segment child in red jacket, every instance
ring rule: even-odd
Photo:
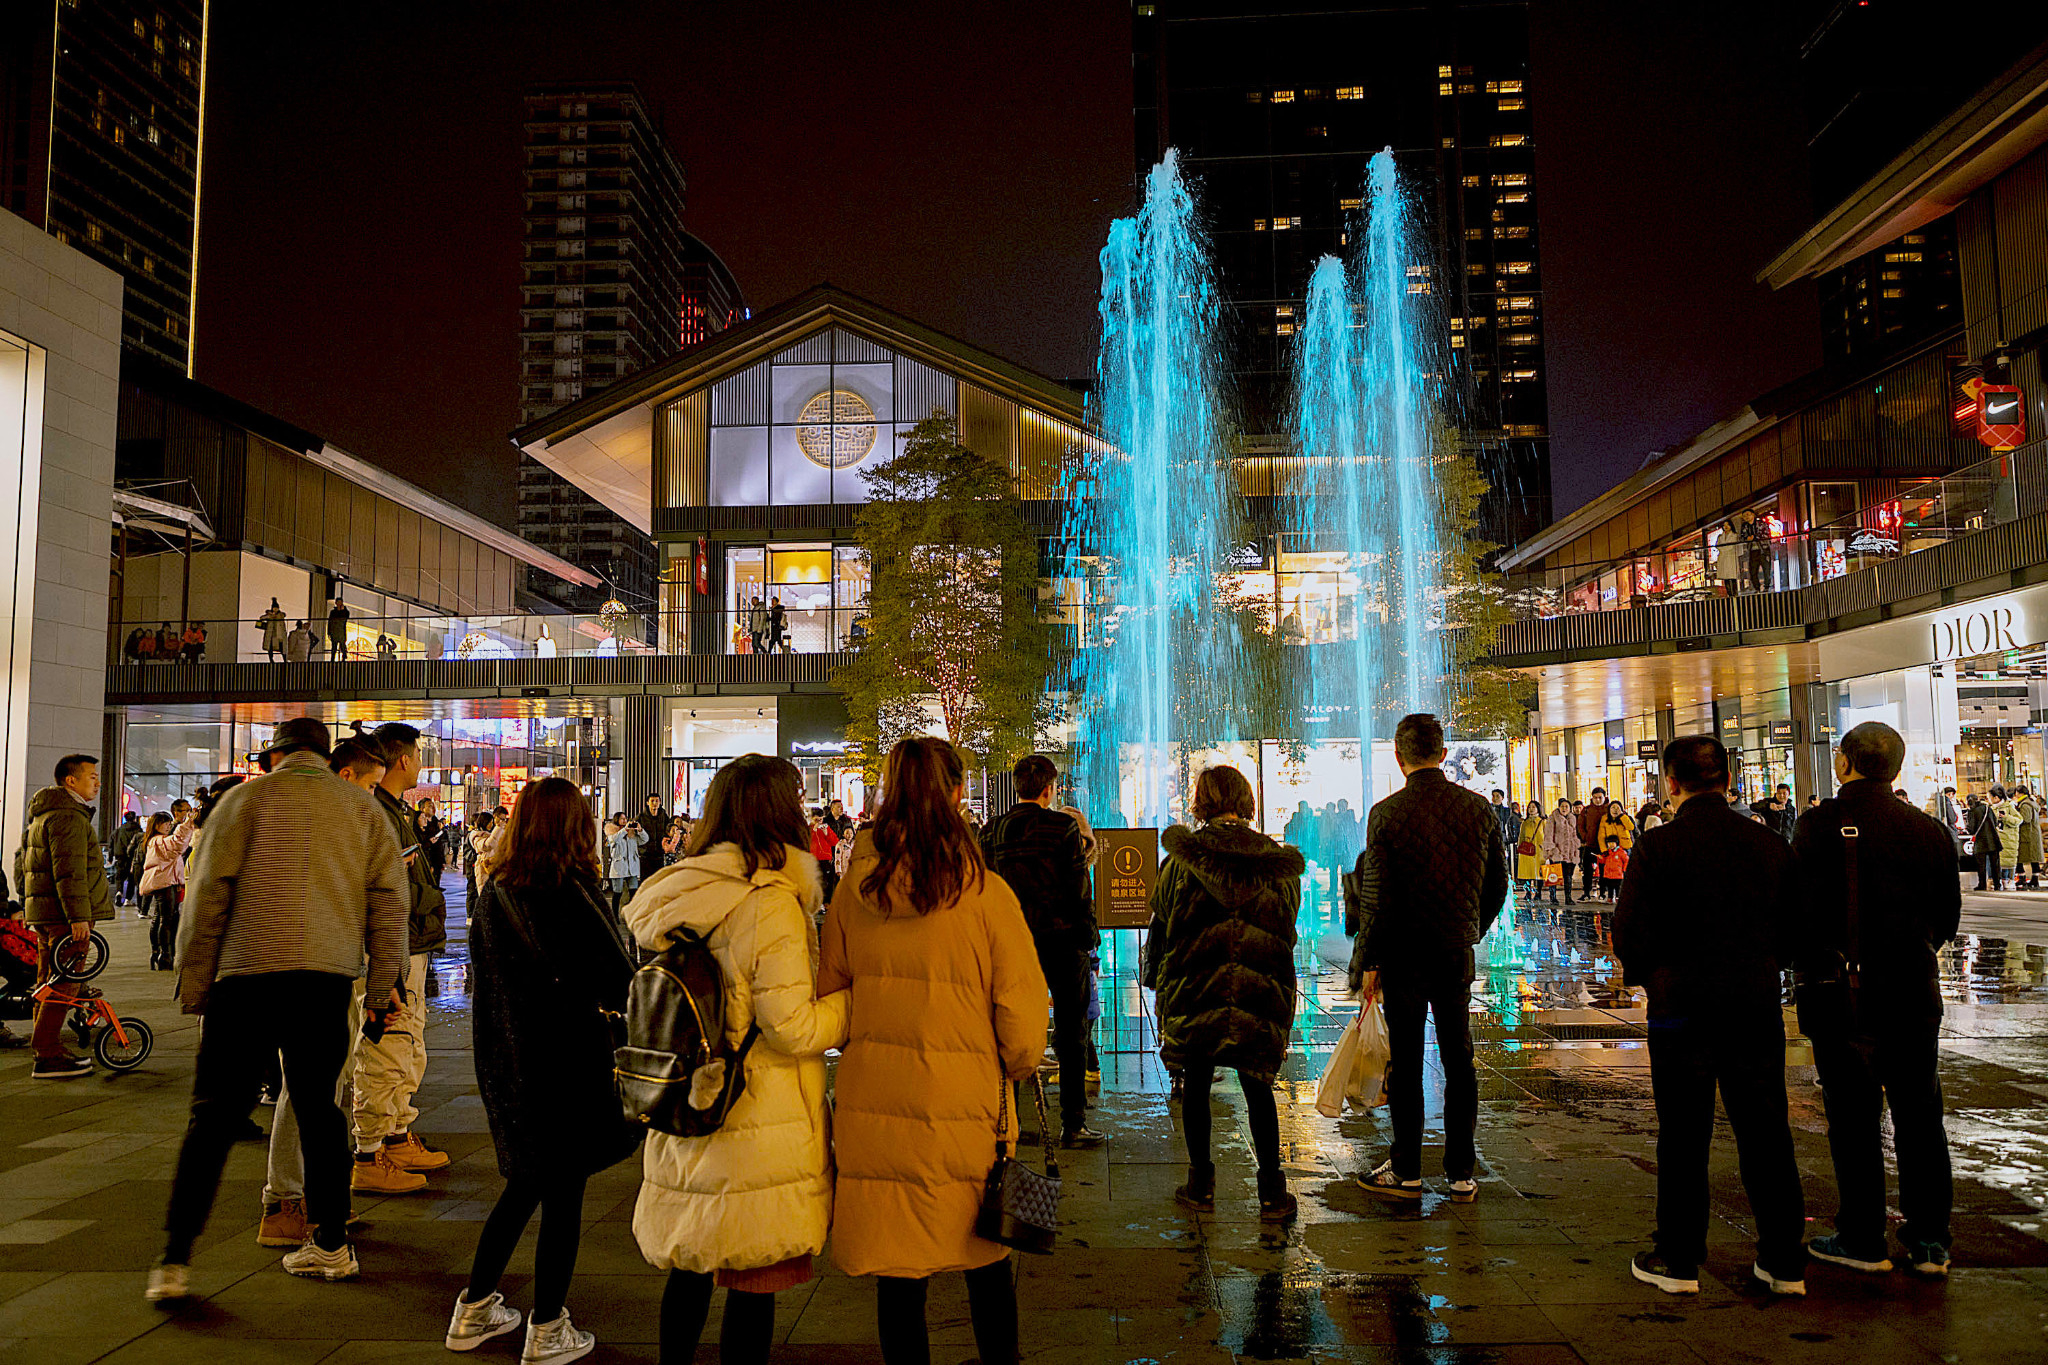
[[[1618,836],[1610,835],[1606,841],[1606,850],[1601,859],[1601,892],[1603,899],[1611,902],[1615,900],[1626,869],[1629,856],[1628,851],[1621,847]]]

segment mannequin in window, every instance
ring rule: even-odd
[[[540,628],[540,633],[536,646],[537,657],[544,658],[557,658],[557,644],[551,635],[548,625],[543,623]]]

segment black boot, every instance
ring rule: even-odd
[[[1278,1170],[1268,1171],[1261,1170],[1257,1179],[1261,1220],[1265,1222],[1289,1222],[1297,1215],[1297,1199],[1287,1190],[1284,1172]]]
[[[1198,1164],[1191,1163],[1187,1182],[1176,1189],[1174,1195],[1176,1202],[1198,1212],[1214,1212],[1214,1170],[1213,1161]]]

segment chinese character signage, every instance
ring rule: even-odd
[[[1098,853],[1095,874],[1095,901],[1098,927],[1106,928],[1145,928],[1150,918],[1149,901],[1158,873],[1158,831],[1151,828],[1133,829],[1097,829]]]

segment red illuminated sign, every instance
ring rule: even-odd
[[[708,594],[710,590],[710,557],[708,538],[700,537],[696,542],[694,570],[694,586],[697,593]]]
[[[1995,451],[2010,451],[2025,443],[2026,435],[2025,413],[2022,390],[2018,386],[1985,384],[1978,390],[1977,439],[1985,446]]]

